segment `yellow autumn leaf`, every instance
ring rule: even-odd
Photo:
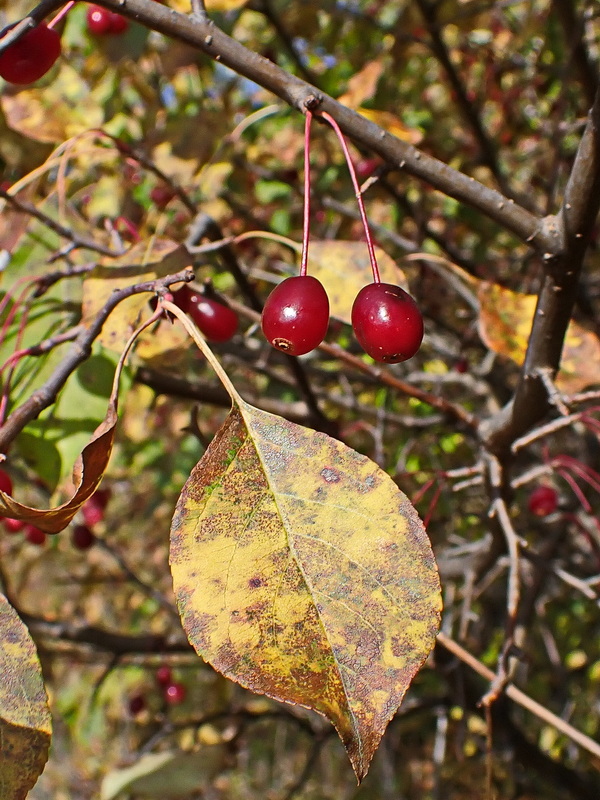
[[[253,691],[316,710],[334,722],[359,780],[364,777],[382,736],[412,680],[434,644],[441,607],[439,579],[434,557],[421,521],[405,495],[375,463],[328,436],[254,408],[240,399],[183,488],[172,523],[170,557],[174,586],[185,632],[200,655],[226,676]]]
[[[480,311],[478,323],[481,339],[491,350],[510,359],[520,366],[524,360],[537,302],[537,295],[514,292],[493,283],[482,281],[477,285],[477,294],[480,304]],[[561,360],[561,367],[556,377],[556,385],[563,392],[574,393],[599,382],[600,341],[594,333],[584,328],[575,321],[571,321],[567,329]]]
[[[423,135],[422,131],[409,127],[403,123],[401,119],[391,112],[365,108],[361,106],[356,110],[363,116],[398,138],[411,144],[415,145],[422,141]]]
[[[83,324],[90,324],[115,290],[137,283],[147,281],[173,273],[185,268],[189,263],[189,257],[185,248],[168,239],[155,238],[147,242],[141,242],[133,246],[120,258],[105,258],[99,264],[84,280],[82,306]],[[148,308],[149,293],[136,294],[120,303],[107,320],[98,339],[104,346],[120,353],[136,326],[143,311]]]
[[[3,94],[0,100],[2,110],[10,127],[27,137],[36,141],[48,143],[62,142],[88,129],[101,127],[104,120],[104,112],[102,107],[90,93],[90,87],[69,64],[63,63],[51,84],[42,87],[27,89],[14,94]]]
[[[51,735],[51,718],[40,665],[35,646],[27,629],[3,594],[0,594],[0,629],[3,635],[0,641],[0,719],[0,784],[3,798],[14,800],[23,800],[40,775],[47,761]]]
[[[340,103],[354,109],[358,108],[366,100],[372,98],[376,91],[377,84],[383,72],[383,65],[382,61],[370,61],[361,70],[349,79],[347,91],[337,98]]]

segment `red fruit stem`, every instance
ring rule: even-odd
[[[557,473],[568,483],[572,490],[579,500],[585,512],[591,515],[592,511],[592,507],[585,495],[577,483],[575,479],[566,469],[558,468]]]
[[[319,112],[320,116],[326,120],[333,128],[340,142],[348,167],[354,188],[359,209],[365,232],[365,236],[374,280],[375,283],[380,283],[381,279],[376,258],[374,246],[365,209],[363,200],[354,165],[352,161],[348,147],[342,132],[334,118],[326,112]]]
[[[55,16],[47,25],[48,28],[51,29],[57,25],[69,12],[74,5],[76,4],[76,0],[70,0]]]
[[[303,220],[303,234],[301,258],[300,272],[300,276],[306,276],[307,272],[310,217],[310,191],[311,187],[310,180],[310,131],[312,119],[312,114],[307,108],[305,119],[304,150],[304,197]]]
[[[441,495],[441,487],[439,483],[435,490],[434,495],[430,502],[429,506],[425,515],[422,520],[425,528],[427,529],[432,517],[438,502]]]
[[[561,466],[577,475],[600,494],[600,474],[587,465],[572,457],[565,454],[561,454],[553,458],[551,462],[551,467]]]

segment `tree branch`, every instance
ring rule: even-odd
[[[118,304],[132,295],[144,292],[154,292],[178,282],[193,280],[194,274],[189,268],[173,275],[137,284],[114,291],[91,325],[83,329],[74,341],[67,355],[46,383],[11,413],[4,425],[0,426],[0,452],[5,453],[9,445],[28,423],[37,418],[43,409],[54,403],[59,392],[75,369],[90,356],[92,344],[99,335],[106,320]]]
[[[550,251],[544,255],[545,270],[523,367],[514,397],[499,413],[482,424],[480,431],[483,440],[489,451],[500,457],[507,454],[513,442],[541,420],[551,405],[542,375],[545,370],[553,377],[558,370],[566,332],[572,313],[585,254],[600,207],[600,90],[598,90],[578,150],[565,193],[563,205],[557,217],[548,220],[549,228],[557,243],[556,252],[561,254],[553,257]]]
[[[211,21],[178,13],[150,0],[129,0],[123,5],[121,0],[101,0],[98,4],[124,15],[172,38],[192,46],[241,75],[257,83],[303,113],[308,103],[328,113],[336,120],[344,134],[360,145],[379,155],[390,165],[423,180],[447,195],[472,206],[520,238],[540,250],[555,253],[557,243],[541,218],[523,208],[503,195],[396,137],[351,109],[347,108],[309,83],[288,73],[269,60],[251,51],[224,33]],[[57,0],[53,5],[57,7],[62,4]]]

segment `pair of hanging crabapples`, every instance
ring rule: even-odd
[[[365,230],[365,234],[373,275],[373,282],[363,287],[354,300],[351,313],[351,321],[355,336],[362,348],[377,362],[398,363],[409,359],[418,351],[423,337],[423,318],[415,300],[399,286],[381,282],[373,245],[360,190],[350,155],[342,133],[334,119],[325,111],[319,115],[333,127],[341,143],[353,182]],[[304,231],[300,275],[284,279],[270,294],[263,309],[261,324],[265,336],[275,348],[295,356],[303,355],[318,346],[326,336],[329,320],[329,300],[324,287],[318,279],[307,274],[308,228],[310,189],[309,151],[311,112],[307,109],[305,131],[305,174]]]

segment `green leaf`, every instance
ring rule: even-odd
[[[172,523],[170,559],[175,590],[185,631],[197,651],[219,671],[253,691],[316,710],[332,720],[346,748],[359,780],[363,778],[380,740],[411,681],[432,648],[439,623],[441,602],[438,572],[424,527],[406,496],[376,464],[336,440],[257,409],[238,398],[231,413],[183,488]]]
[[[39,661],[35,646],[25,626],[4,596],[0,594],[0,674],[3,678],[0,682],[0,797],[10,800],[23,800],[40,775],[47,760],[51,734],[51,719]]]

